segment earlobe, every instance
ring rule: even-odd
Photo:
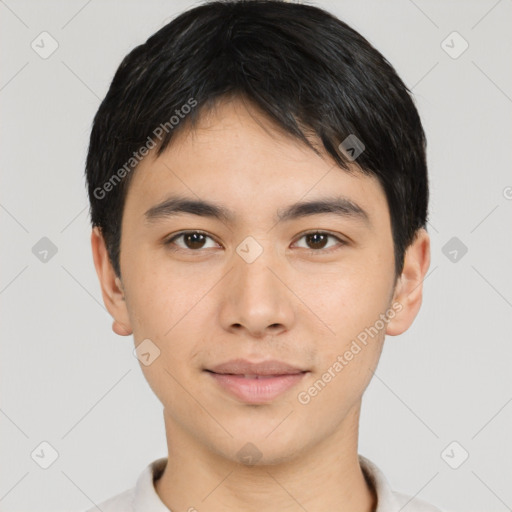
[[[133,332],[131,328],[127,328],[122,324],[114,320],[112,324],[112,328],[113,332],[121,336],[128,336],[132,334]]]
[[[407,330],[412,324],[419,311],[422,301],[423,283],[430,264],[430,238],[426,230],[422,228],[419,229],[413,242],[408,248],[405,255],[403,269],[396,286],[393,299],[393,303],[399,303],[401,308],[394,318],[389,321],[386,330],[386,334],[393,336],[401,334]]]
[[[91,235],[91,244],[94,263],[97,275],[100,282],[103,299],[105,306],[114,319],[112,329],[117,335],[126,336],[132,334],[132,330],[126,305],[125,294],[121,279],[116,274],[110,261],[104,238],[100,230],[97,226],[93,228]]]

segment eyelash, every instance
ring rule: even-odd
[[[302,233],[297,240],[298,241],[307,236],[317,234],[322,235],[326,235],[331,238],[335,239],[338,243],[338,245],[327,249],[311,249],[301,248],[309,253],[313,253],[317,254],[321,253],[326,254],[339,249],[348,243],[332,233],[325,231],[314,230],[308,232]],[[200,234],[215,241],[209,234],[200,230],[181,231],[165,241],[163,245],[170,246],[174,243],[174,241],[183,236],[189,234]],[[205,249],[195,249],[197,250],[186,248],[179,247],[171,249],[174,251],[185,251],[198,253],[203,251]]]

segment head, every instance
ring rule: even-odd
[[[411,325],[421,305],[422,280],[429,266],[429,240],[426,232],[428,189],[424,132],[411,95],[388,61],[359,34],[337,18],[317,7],[276,1],[228,1],[207,3],[183,13],[125,56],[94,119],[86,168],[91,209],[93,254],[105,302],[114,319],[114,332],[134,336],[135,346],[149,338],[159,356],[142,370],[165,409],[166,421],[224,457],[235,457],[239,447],[249,441],[261,447],[262,461],[284,460],[334,434],[350,419],[355,422],[362,395],[378,362],[385,335],[398,335]],[[234,358],[283,361],[306,372],[298,385],[273,400],[250,404],[223,392],[212,379],[210,368]],[[268,438],[265,433],[292,409],[297,413]]]

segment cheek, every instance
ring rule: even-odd
[[[178,273],[163,270],[157,264],[143,261],[132,261],[131,272],[126,277],[127,304],[136,342],[140,342],[143,338],[152,338],[164,340],[171,335],[175,325],[179,323],[194,306],[195,293],[180,277]]]
[[[322,428],[327,432],[337,428],[340,423],[359,402],[373,375],[379,357],[382,344],[380,340],[375,339],[372,343],[364,346],[360,343],[356,350],[351,344],[347,349],[328,358],[322,371],[309,380],[305,386],[298,390],[296,398],[298,410],[302,413],[305,423],[319,417],[323,418]],[[350,358],[346,355],[350,353]]]
[[[377,366],[382,349],[387,323],[381,319],[389,309],[387,301],[389,290],[387,285],[372,283],[370,279],[354,277],[352,279],[331,281],[323,294],[310,294],[311,303],[319,305],[320,316],[333,332],[328,331],[316,340],[316,348],[319,362],[311,379],[307,382],[307,386],[299,390],[302,394],[297,396],[298,403],[302,404],[314,416],[314,409],[319,413],[331,409],[330,426],[336,425],[358,401],[368,385]]]
[[[360,265],[355,264],[348,270],[333,273],[325,279],[315,280],[323,286],[305,288],[305,301],[331,329],[317,338],[316,346],[319,362],[313,384],[303,391],[303,401],[298,397],[301,404],[310,401],[312,408],[324,409],[337,403],[333,421],[342,417],[357,401],[370,381],[381,354],[387,324],[382,319],[389,307],[388,300],[392,285],[389,276],[389,269],[374,262],[361,260]]]
[[[194,371],[188,365],[199,349],[204,336],[204,326],[212,322],[212,311],[208,310],[206,301],[202,300],[213,284],[206,282],[196,282],[177,272],[161,272],[154,264],[152,269],[146,271],[140,266],[136,266],[138,272],[128,281],[127,294],[130,298],[127,304],[132,325],[134,341],[136,346],[148,339],[154,344],[153,349],[158,355],[151,364],[146,366],[141,359],[141,368],[150,386],[162,402],[175,398],[184,391],[178,384],[193,377],[188,373]]]
[[[388,301],[392,286],[389,276],[389,269],[373,265],[369,262],[362,261],[359,265],[341,267],[337,272],[326,273],[306,276],[301,287],[300,296],[304,303],[317,317],[319,322],[329,327],[325,339],[329,346],[341,350],[349,340],[356,337],[361,331],[374,325],[379,318],[389,307]]]

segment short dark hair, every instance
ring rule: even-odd
[[[305,143],[318,153],[306,135],[316,135],[337,164],[348,172],[351,157],[338,146],[349,136],[354,134],[366,147],[356,160],[360,172],[377,177],[385,192],[390,213],[394,250],[396,278],[402,273],[406,248],[412,243],[419,228],[426,228],[428,203],[428,187],[425,134],[410,92],[389,62],[360,34],[332,14],[315,6],[275,0],[228,0],[208,2],[184,12],[126,55],[116,72],[109,89],[94,118],[86,163],[86,175],[90,204],[91,224],[100,228],[105,240],[110,260],[117,275],[121,276],[120,261],[121,223],[126,193],[143,149],[154,147],[158,156],[164,151],[176,133],[196,124],[201,115],[225,98],[242,98],[257,106],[283,129]]]

